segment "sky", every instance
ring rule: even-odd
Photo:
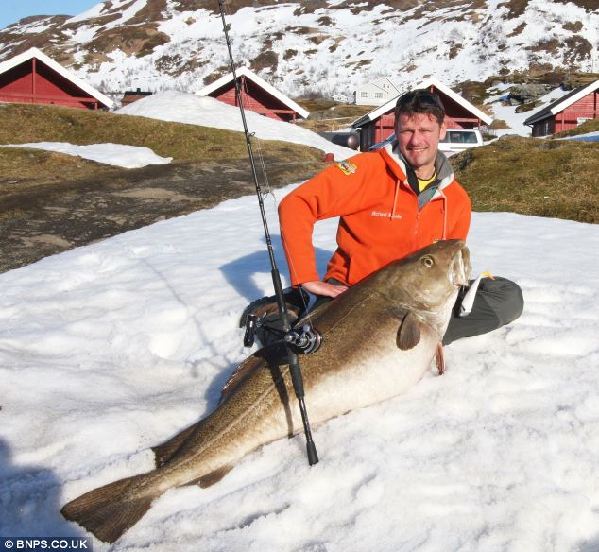
[[[5,27],[25,17],[36,15],[52,15],[57,14],[76,15],[88,9],[92,6],[100,2],[102,0],[0,0],[0,28]]]

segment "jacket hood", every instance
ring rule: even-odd
[[[407,163],[400,152],[397,141],[395,141],[378,150],[383,157],[387,165],[399,180],[403,182],[407,181],[407,171],[406,167]],[[438,150],[436,155],[435,166],[438,184],[436,188],[441,190],[453,182],[455,178],[453,169],[448,159],[445,154]]]

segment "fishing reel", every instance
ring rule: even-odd
[[[246,326],[243,343],[245,347],[251,347],[255,341],[256,333],[259,332],[259,337],[265,334],[269,334],[276,338],[271,343],[276,341],[278,342],[282,341],[293,348],[297,354],[310,354],[316,352],[320,346],[322,341],[322,337],[314,328],[305,323],[301,328],[294,328],[285,334],[280,328],[280,320],[273,321],[276,325],[271,325],[264,317],[260,318],[254,314],[248,314],[246,322]],[[263,345],[267,345],[264,339],[262,338]]]
[[[297,329],[293,329],[286,334],[283,339],[286,343],[296,349],[298,353],[305,354],[310,354],[316,352],[319,348],[322,342],[322,337],[314,328],[305,323],[299,331]]]

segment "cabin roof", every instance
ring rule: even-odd
[[[242,67],[235,70],[237,78],[244,76],[252,81],[268,93],[276,98],[292,110],[298,113],[301,117],[306,118],[309,116],[309,112],[304,109],[291,99],[261,78],[246,67]],[[223,86],[233,82],[233,74],[227,74],[198,91],[196,95],[206,96],[210,95]]]
[[[50,68],[59,74],[64,78],[70,81],[82,90],[109,108],[113,107],[114,103],[111,99],[94,88],[89,84],[64,67],[60,64],[49,57],[36,47],[32,47],[26,51],[5,61],[0,63],[0,74],[4,73],[26,61],[35,58],[42,62]]]

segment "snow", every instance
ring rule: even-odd
[[[118,114],[142,116],[151,118],[223,129],[243,131],[243,126],[240,112],[238,107],[229,105],[208,96],[199,96],[173,91],[169,91],[145,97],[118,110]],[[293,124],[272,119],[251,111],[246,111],[246,120],[250,132],[255,132],[255,137],[267,140],[281,140],[317,148],[326,153],[334,153],[336,159],[342,160],[357,153],[352,149],[337,146],[312,131]]]
[[[102,25],[105,29],[109,29],[119,25],[122,25],[135,16],[135,14],[146,6],[148,0],[135,0],[132,2],[129,0],[113,0],[110,2],[100,2],[91,8],[76,16],[69,19],[67,23],[72,25],[86,20],[114,13],[119,13],[120,17]]]
[[[474,213],[470,242],[475,274],[485,270],[516,280],[524,290],[525,312],[519,320],[490,334],[458,341],[446,348],[447,373],[441,377],[430,374],[403,396],[347,414],[312,430],[321,460],[308,468],[302,437],[274,442],[249,455],[219,483],[204,491],[194,486],[167,492],[134,527],[112,547],[96,542],[94,550],[217,551],[500,551],[593,550],[599,543],[599,473],[595,456],[599,443],[599,313],[596,307],[599,300],[599,226],[569,221],[501,213]],[[85,535],[81,528],[62,519],[58,510],[65,502],[104,483],[153,468],[150,449],[214,408],[221,385],[245,354],[236,320],[248,301],[273,292],[256,199],[248,196],[47,258],[35,264],[0,274],[0,377],[2,396],[0,415],[0,535]],[[317,225],[315,241],[321,271],[334,247],[335,219]],[[279,265],[284,268],[276,217],[276,202],[290,187],[267,197],[266,207]]]
[[[599,476],[596,453],[599,443],[599,259],[599,225],[503,213],[474,213],[470,242],[475,274],[487,269],[522,285],[526,306],[521,319],[490,334],[458,341],[446,348],[447,373],[441,377],[429,374],[404,396],[346,414],[313,430],[321,462],[309,469],[302,437],[274,442],[245,457],[222,481],[207,490],[191,487],[169,491],[112,547],[95,541],[96,551],[207,551],[388,552],[502,551],[506,552],[589,551],[599,548]],[[151,448],[214,409],[222,384],[247,353],[236,321],[247,302],[273,292],[256,198],[245,197],[47,258],[0,276],[0,535],[85,535],[84,530],[60,517],[62,504],[100,485],[153,468]],[[500,58],[491,56],[506,33],[492,21],[500,4],[493,0],[481,17],[488,46],[480,45],[467,18],[449,20],[452,10],[438,10],[439,21],[409,20],[409,14],[353,14],[346,8],[331,10],[331,39],[315,44],[299,34],[287,33],[273,45],[275,50],[299,49],[301,55],[281,61],[276,76],[285,92],[297,92],[297,70],[304,69],[310,80],[341,92],[363,81],[365,68],[349,74],[341,59],[357,59],[358,49],[372,52],[371,74],[395,72],[417,59],[418,69],[408,77],[416,82],[434,73],[447,82],[496,74]],[[174,12],[160,27],[173,39],[143,60],[116,50],[92,78],[109,86],[142,76],[163,86],[202,87],[200,75],[190,72],[177,79],[157,73],[154,62],[165,54],[190,59],[200,42],[206,70],[227,64],[218,18],[205,10]],[[239,110],[209,98],[170,92],[139,100],[119,113],[241,131]],[[355,152],[335,146],[309,130],[247,112],[248,125],[258,138],[284,140],[319,148],[342,159]],[[232,29],[277,30],[277,25],[314,26],[326,10],[293,16],[294,6],[286,4],[277,9],[239,10]],[[527,33],[539,40],[551,10],[565,21],[581,10],[535,0],[512,26],[527,20]],[[321,272],[334,246],[336,220],[319,222],[314,237]],[[276,203],[290,188],[268,194],[265,205],[280,268],[288,282],[276,219]],[[500,54],[514,70],[525,67],[526,37],[515,36]],[[249,34],[233,36],[236,59],[261,51],[262,43]],[[114,162],[126,146],[103,144],[82,147],[62,144],[71,153],[106,146],[97,162]],[[451,35],[464,46],[452,63],[443,58],[450,45],[430,49],[432,37]],[[517,130],[526,116],[494,104],[495,114]],[[332,56],[333,31],[350,22],[351,30]],[[74,35],[80,43],[95,35],[98,27],[84,26]],[[104,2],[69,22],[83,22],[102,13]],[[595,28],[596,15],[588,15],[580,36]],[[324,50],[313,56],[301,54],[306,48]],[[132,2],[129,17],[143,2]]]
[[[234,61],[247,64],[270,50],[278,55],[278,62],[259,71],[259,75],[290,96],[317,91],[328,96],[351,93],[369,81],[382,77],[389,77],[407,87],[434,75],[450,86],[469,80],[480,82],[504,73],[527,72],[532,66],[571,67],[573,71],[593,72],[594,56],[577,55],[572,40],[587,41],[592,52],[598,47],[599,12],[556,0],[531,0],[517,17],[509,16],[507,3],[494,0],[476,8],[466,4],[442,8],[436,3],[407,10],[390,7],[380,3],[362,4],[363,10],[334,0],[313,11],[290,2],[267,6],[249,6],[239,10],[227,9]],[[106,54],[107,62],[82,65],[78,74],[95,86],[107,90],[132,89],[139,80],[147,82],[151,91],[173,89],[195,92],[203,87],[206,79],[230,64],[217,7],[192,9],[188,3],[166,0],[165,20],[157,20],[158,30],[169,38],[140,58],[133,52],[124,52],[116,42]],[[144,4],[144,0],[103,2],[68,21],[64,32],[72,38],[72,47],[95,52],[93,41],[106,28],[126,25]],[[104,24],[95,17],[117,13],[119,18]],[[556,49],[541,47],[555,40]]]
[[[543,110],[547,105],[570,92],[564,90],[560,87],[558,87],[548,93],[538,98],[539,106],[532,111],[517,112],[518,105],[504,105],[501,99],[506,94],[497,94],[488,98],[487,103],[492,110],[495,119],[501,120],[505,121],[509,128],[507,129],[498,129],[493,131],[496,136],[501,136],[505,134],[516,134],[524,136],[531,136],[531,128],[524,125],[524,121],[534,113]],[[512,85],[503,84],[492,87],[497,91],[504,91]]]
[[[85,20],[94,18],[99,17],[106,8],[105,2],[100,2],[89,9],[84,11],[76,16],[68,19],[67,22],[69,24],[73,24],[78,23]],[[119,4],[122,2],[118,2]]]
[[[108,143],[80,146],[62,142],[38,142],[3,146],[7,147],[32,148],[58,152],[79,157],[100,163],[114,165],[127,168],[137,168],[153,164],[168,164],[173,160],[170,157],[166,158],[156,155],[150,148]]]

